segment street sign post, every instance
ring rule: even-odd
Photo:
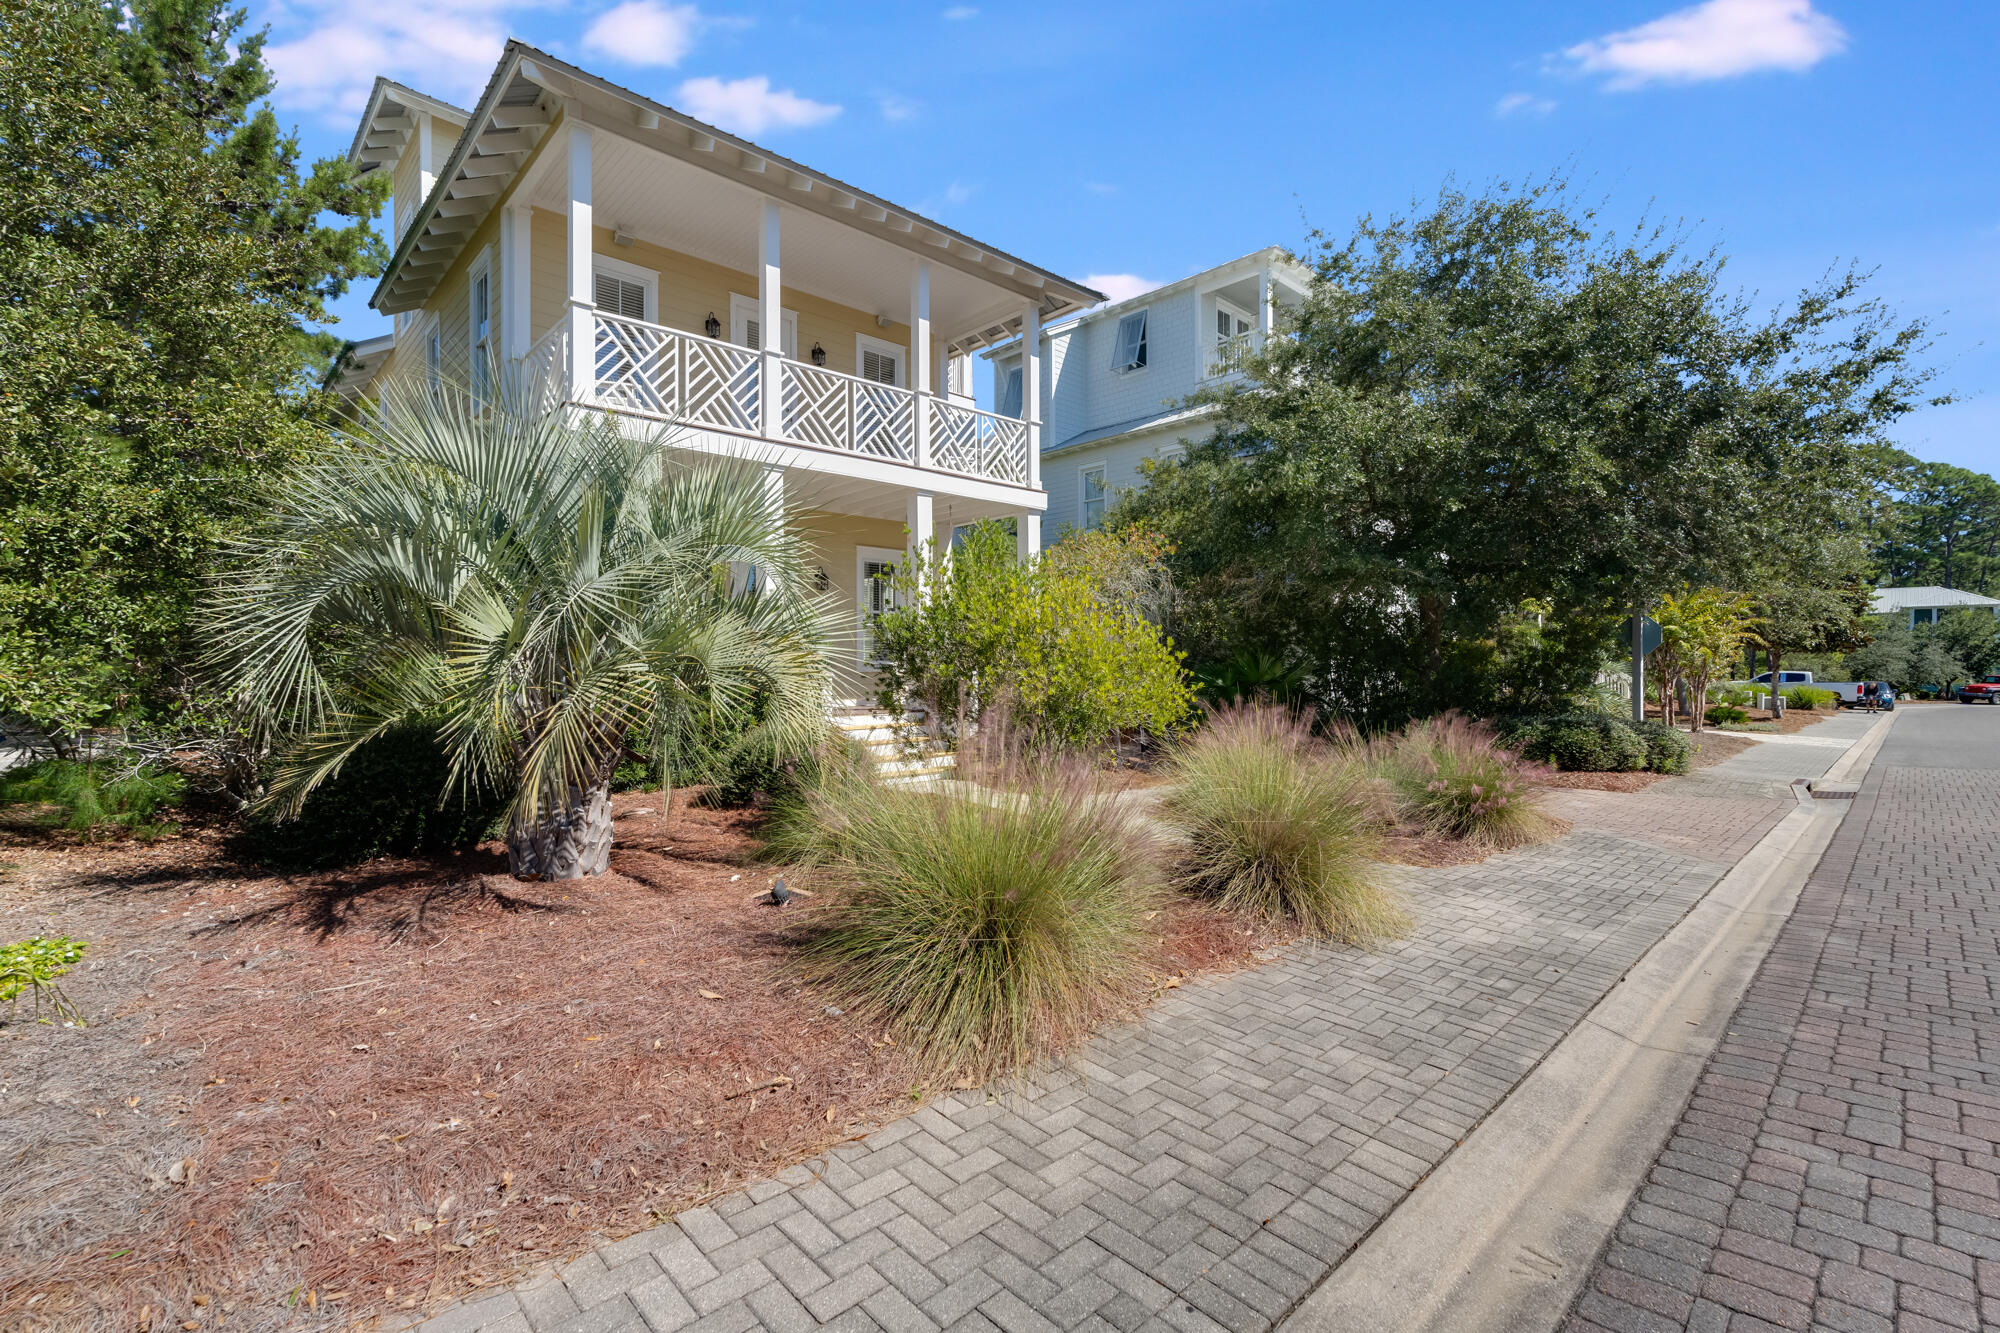
[[[1643,615],[1639,608],[1634,607],[1637,614],[1626,621],[1626,633],[1632,649],[1632,715],[1634,723],[1643,723],[1645,719],[1645,688],[1644,659],[1647,654],[1658,648],[1662,640],[1661,628],[1657,622]]]

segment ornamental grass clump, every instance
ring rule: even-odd
[[[179,774],[147,764],[121,765],[110,760],[82,761],[55,759],[33,763],[0,776],[0,804],[44,805],[52,808],[40,821],[95,840],[118,833],[149,841],[173,832],[176,826],[165,818],[154,818],[179,803],[187,784]]]
[[[1491,729],[1452,712],[1412,724],[1382,748],[1382,768],[1392,788],[1400,815],[1431,833],[1486,847],[1511,848],[1552,838],[1558,828],[1535,804],[1527,776],[1532,766],[1498,744]]]
[[[1294,923],[1310,935],[1362,944],[1376,943],[1407,929],[1408,918],[1378,880],[1379,812],[1362,761],[1350,746],[1333,746],[1315,737],[1306,719],[1275,705],[1238,705],[1216,709],[1196,735],[1179,745],[1168,760],[1172,784],[1162,801],[1162,814],[1184,838],[1175,878],[1183,890],[1261,919]]]
[[[1158,904],[1156,842],[1144,825],[1089,768],[1074,762],[1051,760],[1038,765],[1021,764],[999,788],[955,784],[949,789],[881,785],[860,769],[844,770],[806,794],[786,822],[785,842],[806,856],[799,878],[817,898],[803,952],[804,971],[842,1003],[892,1028],[932,1079],[989,1077],[1056,1053],[1141,992],[1149,935],[1146,914]]]

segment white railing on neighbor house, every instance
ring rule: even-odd
[[[524,361],[522,378],[534,407],[539,412],[552,412],[567,399],[564,390],[569,342],[567,322],[560,321],[531,347]]]
[[[568,384],[571,357],[566,323],[559,324],[533,346],[524,367],[545,405],[574,401],[677,423],[757,437],[763,436],[764,360],[757,351],[698,335],[603,312],[594,312],[593,385],[580,392]],[[787,442],[902,464],[919,465],[919,406],[930,434],[928,467],[1020,485],[1029,483],[1028,434],[1025,422],[803,362],[777,360],[777,435]]]

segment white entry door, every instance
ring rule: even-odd
[[[864,668],[876,665],[875,640],[875,624],[878,618],[896,604],[893,583],[895,573],[906,558],[905,551],[887,548],[857,547],[857,663]]]

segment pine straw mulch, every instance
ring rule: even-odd
[[[377,1327],[385,1314],[417,1313],[771,1174],[921,1105],[911,1062],[899,1046],[793,981],[786,935],[800,913],[753,903],[770,871],[753,863],[752,812],[678,808],[663,822],[655,794],[622,795],[613,873],[588,883],[524,884],[509,877],[496,847],[461,856],[379,860],[345,871],[285,877],[234,861],[215,827],[149,846],[63,847],[46,834],[4,834],[0,935],[60,931],[92,939],[92,955],[67,988],[93,1021],[87,1030],[12,1025],[0,1045],[0,1243],[17,1257],[0,1278],[0,1327],[60,1329]],[[1191,976],[1248,966],[1281,939],[1185,901],[1159,913],[1155,994]]]

